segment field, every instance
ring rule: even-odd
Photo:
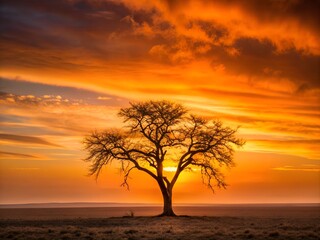
[[[248,205],[246,206],[200,206],[196,207],[184,206],[176,207],[176,212],[184,215],[177,217],[151,217],[162,210],[158,207],[106,207],[84,208],[32,208],[0,209],[0,239],[101,239],[125,239],[129,240],[140,239],[156,239],[160,240],[167,239],[221,239],[225,240],[230,239],[320,239],[320,207],[315,205],[309,206],[288,206]]]

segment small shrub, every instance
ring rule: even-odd
[[[129,218],[133,218],[135,216],[134,212],[130,210],[130,211],[127,212],[125,216],[122,217]]]

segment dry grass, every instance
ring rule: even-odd
[[[118,217],[116,218],[82,219],[36,220],[26,220],[0,219],[0,239],[61,239],[65,240],[72,239],[124,239],[128,240],[143,239],[154,239],[158,240],[171,239],[209,239],[224,239],[298,239],[320,239],[320,218],[270,218],[248,217],[166,217],[159,218],[155,217],[136,217],[124,218]]]

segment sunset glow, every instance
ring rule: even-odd
[[[6,0],[1,2],[0,121],[0,203],[61,202],[100,202],[161,203],[161,196],[157,184],[143,172],[135,171],[129,180],[130,191],[120,187],[122,180],[117,163],[105,169],[97,181],[92,177],[88,177],[88,164],[83,161],[86,155],[82,143],[84,137],[94,130],[124,126],[117,114],[121,107],[128,107],[130,102],[149,100],[169,100],[184,104],[189,111],[209,119],[220,119],[226,126],[239,127],[238,136],[246,141],[246,145],[236,151],[234,168],[224,170],[229,187],[214,193],[203,185],[200,173],[195,168],[183,173],[174,190],[174,203],[283,203],[320,202],[320,54],[319,1],[204,1],[178,0],[174,1],[120,0],[68,0],[18,1]],[[169,162],[163,170],[170,177],[177,167]]]

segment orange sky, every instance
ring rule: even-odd
[[[121,179],[116,165],[105,170],[98,181],[86,176],[89,165],[81,160],[86,156],[81,144],[84,135],[93,130],[111,127],[122,127],[116,115],[119,109],[129,105],[129,101],[153,99],[166,99],[183,103],[192,112],[211,118],[219,118],[229,126],[240,126],[239,135],[247,141],[246,145],[235,154],[236,167],[226,171],[228,190],[217,190],[215,194],[201,184],[201,178],[198,171],[183,174],[174,189],[174,201],[178,203],[254,203],[277,202],[320,202],[320,156],[319,151],[320,135],[319,16],[319,1],[235,1],[187,1],[99,0],[15,1],[10,0],[2,2],[1,13],[0,109],[1,113],[0,144],[0,203],[55,202],[82,201],[121,202],[161,202],[161,196],[156,184],[138,172],[132,175],[130,192],[120,187]]]

